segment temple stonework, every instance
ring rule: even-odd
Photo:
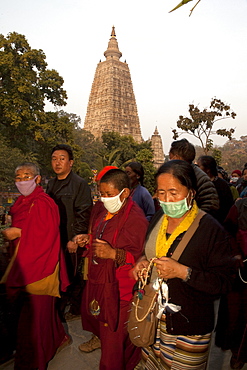
[[[93,82],[89,99],[84,125],[84,129],[90,131],[96,138],[100,138],[103,132],[110,131],[118,132],[121,135],[131,135],[139,143],[143,140],[141,134],[139,118],[128,64],[119,60],[123,54],[119,50],[114,27],[113,26],[110,41],[109,39],[108,47],[104,54],[106,60],[98,63]]]
[[[160,134],[159,135],[158,131],[156,126],[154,133],[151,138],[151,145],[153,150],[154,156],[154,166],[158,169],[164,162],[165,161],[163,148],[162,141]]]

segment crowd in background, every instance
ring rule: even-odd
[[[108,165],[96,176],[98,200],[93,206],[91,191],[86,181],[73,172],[73,152],[68,145],[60,144],[52,149],[51,162],[55,177],[49,181],[45,193],[40,185],[41,176],[38,167],[31,163],[24,163],[17,167],[14,176],[16,186],[20,194],[13,206],[1,214],[1,226],[4,239],[1,248],[1,308],[1,364],[15,355],[15,369],[45,370],[50,360],[62,349],[71,343],[71,338],[64,330],[62,323],[81,316],[83,329],[92,332],[92,338],[78,347],[81,352],[90,352],[101,347],[100,369],[115,370],[150,369],[154,368],[171,369],[176,365],[197,369],[206,369],[211,334],[214,324],[213,302],[221,297],[216,333],[216,345],[224,350],[231,349],[232,355],[230,366],[234,369],[241,369],[247,361],[247,295],[245,269],[247,254],[247,162],[242,169],[235,169],[228,173],[210,156],[202,155],[195,164],[195,147],[185,139],[172,142],[169,154],[169,161],[160,167],[157,173],[155,194],[150,194],[144,186],[144,169],[140,163],[133,161],[126,164],[123,170]],[[154,277],[168,282],[163,289],[169,288],[170,297],[179,308],[175,314],[164,308],[155,342],[150,348],[136,348],[129,339],[126,324],[136,278],[151,257],[157,257]],[[195,220],[200,209],[206,212],[196,233],[188,244],[185,254],[177,261],[172,260],[173,253],[190,226]],[[183,348],[185,359],[179,358],[178,336],[181,344],[191,339],[191,348],[197,348],[197,363],[192,352]],[[104,298],[98,301],[93,297],[94,293]],[[103,300],[108,291],[109,296],[107,303]],[[201,250],[197,249],[200,240]]]

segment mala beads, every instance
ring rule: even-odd
[[[123,266],[125,264],[126,258],[126,251],[123,249],[121,249],[117,248],[116,251],[116,255],[115,260],[118,266]]]
[[[156,257],[151,259],[147,268],[143,268],[140,273],[140,277],[139,284],[137,292],[137,295],[140,300],[142,300],[143,296],[145,293],[144,287],[147,285],[147,281],[149,276],[150,276],[152,265],[153,267],[153,261]]]

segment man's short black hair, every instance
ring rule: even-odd
[[[68,153],[69,157],[69,160],[73,160],[74,159],[73,154],[72,148],[69,145],[65,144],[58,144],[54,147],[53,148],[51,153],[52,155],[55,151],[60,150],[64,150]]]
[[[171,143],[170,153],[173,155],[177,155],[183,159],[181,160],[184,160],[191,164],[194,161],[196,153],[194,145],[190,143],[187,139],[180,139],[182,140],[177,140]]]
[[[123,171],[119,169],[112,169],[108,171],[107,171],[102,178],[101,177],[100,183],[112,183],[117,190],[121,191],[125,188],[129,188],[130,190],[130,181],[128,176],[125,171]]]

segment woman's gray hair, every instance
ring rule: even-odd
[[[26,168],[30,169],[33,175],[35,176],[40,175],[40,171],[39,167],[35,164],[30,162],[25,162],[21,164],[16,167],[15,172],[16,173],[19,169]]]

